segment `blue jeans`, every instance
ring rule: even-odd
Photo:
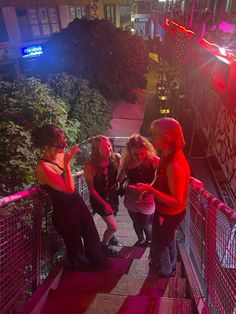
[[[154,268],[158,269],[164,276],[169,276],[176,266],[176,242],[175,233],[178,226],[183,219],[185,215],[185,211],[179,214],[173,216],[167,215],[163,215],[156,211],[154,215],[153,221],[152,236],[152,240],[150,252],[151,261]]]

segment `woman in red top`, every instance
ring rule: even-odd
[[[182,150],[185,143],[181,126],[175,119],[169,118],[154,120],[151,127],[152,131],[152,140],[154,147],[160,152],[160,160],[156,175],[156,179],[154,185],[139,183],[132,187],[142,191],[152,192],[155,198],[156,208],[153,221],[152,239],[150,255],[151,259],[151,265],[154,271],[158,275],[167,277],[172,275],[176,265],[176,249],[175,232],[179,224],[184,219],[190,176],[190,168],[188,162],[185,157]]]

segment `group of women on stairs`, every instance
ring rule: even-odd
[[[151,126],[152,134],[151,142],[138,134],[133,134],[127,141],[123,158],[118,153],[114,153],[109,139],[102,135],[94,137],[91,141],[91,158],[85,165],[84,172],[90,193],[90,201],[93,211],[102,217],[107,226],[101,241],[89,210],[79,195],[75,191],[73,178],[70,167],[70,162],[79,150],[78,145],[65,149],[67,145],[64,132],[59,128],[53,125],[44,125],[33,132],[33,141],[36,147],[41,148],[44,153],[38,163],[36,173],[39,184],[50,195],[53,206],[53,222],[56,229],[62,237],[65,243],[68,258],[71,270],[103,269],[108,267],[106,256],[115,256],[119,254],[113,249],[113,245],[121,245],[114,235],[117,230],[116,216],[119,203],[118,193],[121,189],[120,185],[126,181],[124,203],[132,220],[134,229],[138,238],[135,246],[150,246],[150,267],[157,276],[171,276],[176,266],[176,248],[175,231],[184,217],[190,177],[190,168],[182,150],[184,146],[184,138],[181,126],[174,118],[163,118],[153,121]]]

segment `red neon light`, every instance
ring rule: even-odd
[[[214,43],[210,42],[206,39],[205,38],[201,38],[199,41],[199,44],[210,50],[210,52],[214,54],[218,57],[220,56],[222,61],[226,62],[227,64],[230,60],[232,62],[236,62],[236,55],[233,54],[232,51],[228,52],[226,48],[227,53],[227,57],[223,54],[221,52],[222,47]],[[172,24],[174,25],[182,32],[192,36],[196,33],[175,22],[174,21],[167,18],[166,19],[166,26],[168,26],[168,27]],[[215,48],[213,48],[214,46],[217,50],[218,51],[212,50]]]

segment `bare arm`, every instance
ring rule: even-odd
[[[84,172],[85,178],[87,183],[90,194],[102,205],[107,213],[113,213],[113,211],[111,207],[99,194],[94,186],[94,169],[93,165],[89,162],[85,165]]]
[[[137,188],[142,191],[148,191],[152,193],[153,193],[153,195],[163,203],[172,207],[176,208],[183,207],[185,206],[186,198],[186,186],[188,183],[186,179],[186,173],[184,168],[178,164],[177,163],[173,163],[168,166],[167,170],[167,174],[170,192],[170,195],[159,191],[149,184],[137,184]],[[135,188],[135,186],[132,187]]]
[[[75,155],[78,151],[78,146],[76,145],[65,152],[64,157],[64,180],[61,176],[56,170],[55,167],[48,163],[43,161],[40,162],[38,166],[36,171],[36,175],[40,184],[46,184],[50,186],[56,190],[69,194],[72,194],[74,191],[74,182],[72,174],[70,168],[70,162],[71,160]]]
[[[120,184],[125,177],[126,175],[126,171],[128,163],[128,159],[126,155],[124,157],[122,156],[123,157],[118,170],[117,182]]]

